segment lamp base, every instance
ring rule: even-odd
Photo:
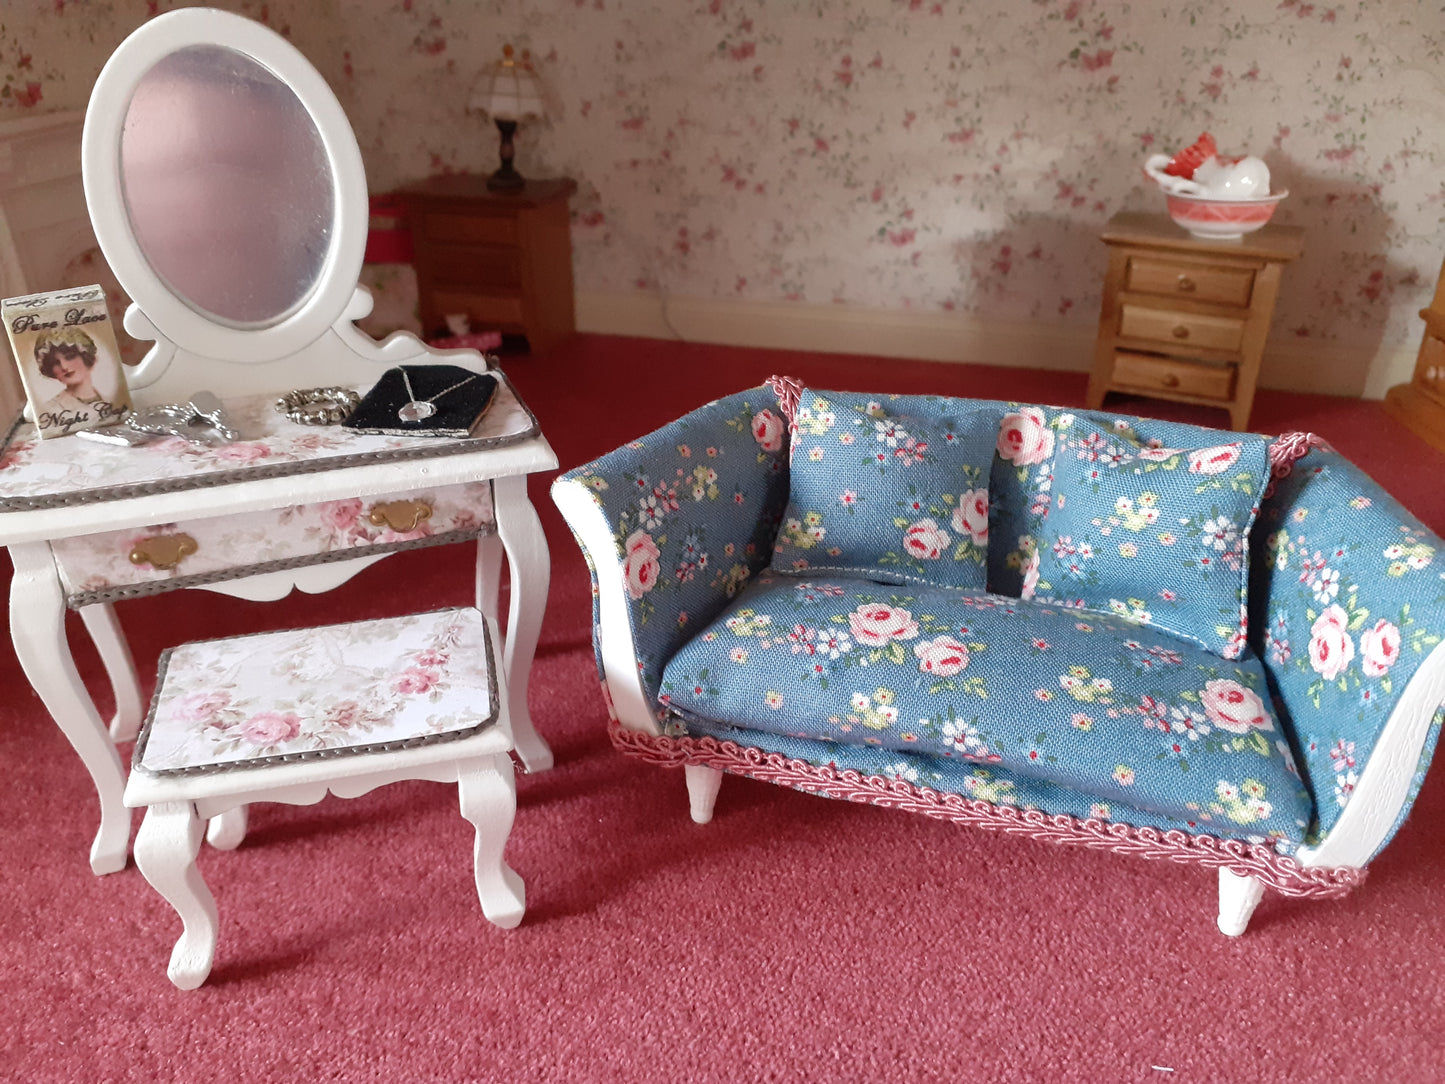
[[[525,179],[513,167],[514,146],[513,138],[517,125],[514,120],[496,119],[495,123],[499,131],[501,167],[487,179],[487,189],[494,191],[504,191],[520,189],[525,186]]]
[[[486,183],[487,189],[493,191],[512,191],[524,188],[526,183],[525,178],[513,168],[510,163],[506,164],[488,177]]]

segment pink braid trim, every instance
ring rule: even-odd
[[[1271,465],[1271,478],[1262,496],[1267,499],[1273,495],[1278,482],[1291,474],[1295,463],[1306,455],[1313,447],[1333,451],[1330,445],[1322,438],[1315,434],[1306,432],[1290,432],[1279,436],[1269,445],[1268,452]]]
[[[773,375],[765,383],[777,396],[780,408],[789,423],[791,430],[795,423],[795,417],[804,385],[801,380],[787,376]]]
[[[626,729],[614,722],[609,725],[610,738],[620,751],[659,766],[702,765],[831,797],[913,812],[948,821],[1121,854],[1229,869],[1240,876],[1252,876],[1289,897],[1340,898],[1363,882],[1365,870],[1345,867],[1307,868],[1265,846],[1175,830],[1169,831],[1022,809],[916,787],[906,781],[828,767],[820,767],[755,748],[710,738],[660,737]]]

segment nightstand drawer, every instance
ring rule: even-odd
[[[431,252],[428,269],[436,285],[442,287],[496,287],[504,289],[519,289],[521,282],[520,254],[517,249],[504,246],[490,245],[438,246]]]
[[[1225,351],[1238,351],[1243,341],[1243,320],[1149,308],[1127,304],[1122,307],[1119,335],[1126,338],[1155,341],[1177,347],[1198,348]]]
[[[1214,267],[1135,256],[1130,258],[1124,288],[1129,291],[1248,307],[1252,295],[1255,273],[1252,268]]]
[[[454,289],[450,290],[441,289],[433,292],[432,303],[439,312],[465,314],[476,323],[489,326],[502,324],[515,326],[523,323],[523,304],[521,296],[488,296],[472,291]]]
[[[1113,384],[1144,390],[1155,390],[1227,400],[1233,397],[1236,369],[1235,365],[1184,361],[1119,351],[1114,355]]]
[[[71,607],[327,562],[461,540],[495,530],[490,482],[478,482],[432,489],[357,498],[170,523],[58,540],[51,547]]]
[[[471,213],[456,213],[428,212],[423,216],[421,231],[424,237],[431,241],[488,244],[515,246],[518,240],[517,221],[511,216],[502,216]]]

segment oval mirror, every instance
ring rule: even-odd
[[[175,296],[206,317],[237,328],[271,327],[296,310],[317,287],[333,238],[335,202],[331,172],[320,132],[295,92],[269,70],[237,51],[214,45],[192,45],[166,55],[140,77],[126,110],[119,150],[122,196],[133,237],[145,260]]]

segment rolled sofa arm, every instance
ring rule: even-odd
[[[1363,866],[1389,841],[1409,811],[1437,743],[1445,694],[1445,598],[1440,540],[1369,477],[1331,449],[1316,446],[1275,479],[1251,536],[1250,627],[1253,647],[1263,661],[1293,731],[1304,776],[1315,797],[1318,820],[1298,858],[1304,865]]]
[[[560,476],[552,485],[552,496],[585,553],[593,580],[595,643],[599,672],[612,712],[625,727],[661,734],[658,694],[663,666],[682,643],[719,613],[750,578],[770,561],[773,542],[788,497],[788,429],[774,393],[764,386],[719,399],[652,433]]]

